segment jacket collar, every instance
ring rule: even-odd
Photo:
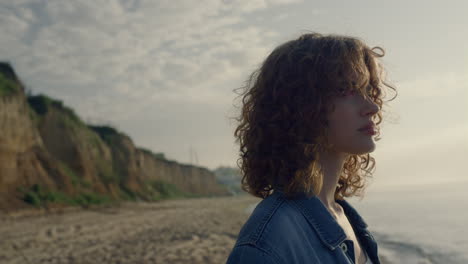
[[[366,229],[368,226],[366,222],[364,220],[359,214],[354,207],[353,207],[345,200],[336,200],[336,202],[340,204],[343,208],[345,212],[345,213],[352,225],[352,226],[361,230]]]
[[[321,241],[329,248],[333,250],[341,244],[346,238],[345,232],[332,216],[317,196],[308,197],[304,194],[302,194],[293,199],[288,199],[291,203],[294,206],[301,212],[308,222],[316,232]],[[345,213],[349,220],[351,225],[356,229],[366,229],[368,225],[364,221],[354,208],[345,200],[336,200],[343,208]],[[284,193],[278,190],[272,194],[284,198]]]

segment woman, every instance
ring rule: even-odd
[[[375,162],[369,153],[374,151],[382,118],[384,88],[396,89],[384,81],[384,71],[378,59],[385,55],[381,47],[370,48],[359,39],[345,36],[310,33],[280,45],[269,55],[260,68],[251,75],[241,96],[243,105],[235,135],[240,145],[240,165],[243,175],[242,183],[244,190],[255,196],[263,198],[243,227],[227,262],[231,264],[238,263],[380,263],[377,252],[377,244],[368,230],[365,222],[345,198],[362,194],[367,178],[371,177]]]

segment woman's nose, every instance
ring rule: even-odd
[[[379,109],[379,105],[372,100],[373,99],[368,98],[365,100],[365,104],[362,111],[363,115],[368,116],[372,116],[378,113]]]

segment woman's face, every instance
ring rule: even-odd
[[[369,153],[375,150],[375,143],[372,136],[375,135],[375,127],[372,121],[372,117],[378,113],[379,109],[378,105],[370,99],[360,95],[358,91],[354,91],[340,94],[331,100],[334,105],[334,110],[328,113],[328,140],[332,147],[332,151],[348,154],[364,154]],[[360,129],[369,125],[374,126],[374,129]]]

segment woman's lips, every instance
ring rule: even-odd
[[[360,129],[358,130],[366,134],[371,135],[375,135],[376,133],[375,129],[373,128],[375,127],[368,127],[370,128],[366,128]]]
[[[357,130],[362,132],[366,133],[364,134],[374,135],[376,134],[376,130],[375,125],[373,122],[368,122],[367,124],[359,129]]]

